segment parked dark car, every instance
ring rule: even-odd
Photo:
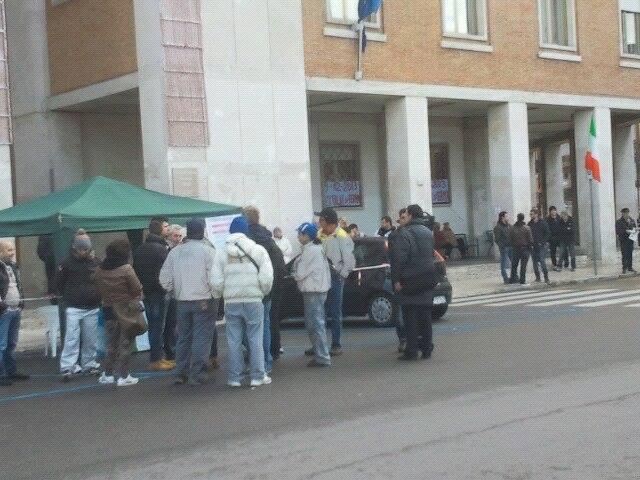
[[[379,237],[365,237],[354,240],[354,254],[356,258],[356,269],[345,282],[343,307],[343,313],[345,317],[363,317],[368,316],[369,320],[373,325],[383,327],[393,326],[397,323],[398,309],[393,299],[393,293],[388,262],[386,239]],[[434,291],[433,320],[439,319],[445,315],[452,298],[452,287],[446,276],[446,267],[444,259],[435,250],[436,266],[440,278],[439,282]],[[281,319],[298,318],[304,316],[302,298],[292,277],[286,277],[281,307]]]

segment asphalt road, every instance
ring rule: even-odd
[[[639,280],[630,279],[543,291],[516,290],[505,296],[485,296],[458,302],[435,328],[436,349],[432,360],[409,364],[397,361],[395,330],[352,325],[344,335],[345,354],[328,370],[307,369],[302,353],[308,342],[302,329],[284,330],[285,355],[275,366],[272,385],[253,389],[232,390],[225,387],[225,373],[220,369],[213,384],[195,388],[173,386],[170,376],[152,375],[136,386],[122,389],[99,386],[90,378],[63,385],[55,375],[56,364],[36,357],[23,358],[21,368],[36,374],[31,382],[0,390],[0,461],[3,479],[20,478],[366,478],[640,478],[640,441],[636,426],[640,411],[640,369]],[[595,443],[594,431],[608,431],[609,435],[596,437],[616,446],[609,451]],[[135,360],[139,370],[146,364],[144,354]],[[575,456],[577,451],[587,452],[584,461]]]

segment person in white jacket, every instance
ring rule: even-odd
[[[328,292],[331,286],[331,274],[329,264],[325,255],[322,244],[318,238],[318,228],[309,223],[303,223],[298,229],[298,239],[302,246],[302,253],[295,259],[292,271],[293,276],[303,297],[304,305],[305,324],[313,347],[314,359],[309,362],[308,367],[327,367],[331,365],[326,329],[325,304]]]
[[[215,297],[223,297],[225,304],[226,332],[229,350],[228,385],[232,387],[241,387],[245,365],[242,347],[243,334],[246,330],[249,346],[251,387],[272,383],[265,371],[263,341],[263,329],[264,309],[262,300],[271,290],[273,282],[273,268],[267,251],[247,237],[249,226],[246,218],[241,216],[235,218],[230,226],[230,234],[226,241],[225,247],[217,250],[211,274],[211,283]]]

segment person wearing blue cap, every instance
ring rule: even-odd
[[[264,312],[263,299],[270,293],[273,283],[273,268],[267,250],[249,238],[249,223],[243,215],[234,219],[230,226],[230,235],[226,238],[225,246],[217,251],[211,275],[211,282],[215,296],[224,298],[229,361],[228,368],[228,386],[233,387],[241,387],[244,375],[245,363],[242,342],[245,331],[249,348],[251,386],[255,387],[272,383],[265,370],[265,355],[263,342]]]
[[[298,227],[298,239],[302,247],[302,252],[295,260],[292,270],[292,274],[302,294],[304,305],[305,325],[313,347],[314,358],[308,363],[308,367],[326,367],[331,365],[326,329],[325,303],[327,298],[327,293],[331,287],[331,274],[329,265],[320,240],[318,238],[318,231],[316,226],[310,223],[304,223]]]

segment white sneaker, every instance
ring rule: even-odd
[[[227,384],[230,387],[234,388],[238,388],[242,386],[240,381],[228,381]]]
[[[99,377],[98,382],[101,384],[114,384],[115,382],[115,377],[112,375],[108,376],[103,372],[101,376]]]
[[[263,385],[267,385],[272,383],[272,378],[266,375],[265,375],[263,379],[257,380],[251,380],[250,387],[255,387]]]
[[[128,386],[137,384],[140,380],[137,378],[133,377],[129,374],[126,378],[119,378],[117,381],[117,386]]]

